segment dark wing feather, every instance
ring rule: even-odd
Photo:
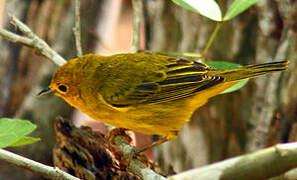
[[[121,101],[111,100],[112,98],[107,99],[107,102],[116,107],[124,107],[137,104],[158,103],[162,102],[166,102],[183,98],[190,96],[198,92],[218,84],[224,80],[224,78],[220,76],[212,76],[206,75],[211,69],[204,64],[188,60],[180,59],[167,65],[165,69],[166,77],[163,81],[147,82],[140,84],[134,88],[132,92],[121,98]]]

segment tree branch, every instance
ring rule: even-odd
[[[25,169],[27,169],[33,172],[40,174],[46,178],[52,179],[55,180],[79,180],[79,179],[69,174],[62,171],[58,168],[54,168],[49,166],[44,165],[35,161],[31,160],[16,154],[10,152],[3,149],[0,149],[0,159],[1,159],[9,163]]]
[[[205,180],[214,180],[218,179],[223,180],[242,179],[240,180],[259,179],[265,179],[279,175],[286,172],[291,169],[297,166],[297,143],[289,143],[285,144],[281,144],[255,152],[255,153],[244,155],[226,160],[221,162],[215,163],[204,167],[191,170],[169,177],[168,180],[196,179]]]
[[[146,180],[152,180],[150,179],[159,180],[163,180],[167,179],[158,174],[151,169],[147,167],[144,163],[136,158],[132,157],[135,153],[136,152],[136,148],[135,147],[130,145],[127,140],[124,136],[116,136],[114,140],[115,145],[117,145],[123,153],[124,157],[127,159],[131,159],[130,163],[129,163],[128,167],[130,170],[130,171],[139,176],[143,179]]]
[[[142,13],[142,9],[143,3],[142,5],[142,0],[132,0],[133,10],[133,40],[131,48],[131,52],[137,52],[140,48],[140,28]]]
[[[24,32],[24,37],[8,31],[4,29],[0,28],[0,35],[9,41],[16,43],[19,43],[37,50],[40,53],[52,61],[59,66],[63,65],[67,61],[59,55],[59,54],[49,47],[49,46],[44,40],[40,39],[37,35],[32,32],[28,26],[23,23],[14,16],[10,15],[12,23],[16,25],[23,34]]]
[[[81,4],[80,0],[75,0],[75,27],[73,29],[74,34],[75,38],[77,52],[77,56],[79,57],[83,55],[82,51],[81,40],[81,32],[80,15],[80,8]]]
[[[11,42],[20,44],[28,46],[33,48],[34,47],[33,44],[33,40],[28,38],[24,37],[21,36],[8,31],[4,29],[0,28],[0,35],[6,39]]]
[[[297,178],[297,168],[290,170],[279,176],[268,179],[270,180],[296,180]]]

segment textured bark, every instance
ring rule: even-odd
[[[98,180],[103,179],[115,179],[113,180],[120,179],[141,179],[130,172],[127,171],[126,168],[121,168],[119,165],[124,158],[120,152],[115,146],[113,147],[107,140],[102,133],[93,131],[88,127],[83,127],[77,128],[70,122],[61,118],[57,118],[55,122],[56,142],[54,150],[54,164],[58,167],[64,171],[77,177],[81,179],[93,180],[98,179]]]
[[[233,62],[241,64],[249,64],[285,60],[292,61],[287,72],[270,75],[252,80],[241,90],[233,93],[218,96],[209,100],[208,104],[196,111],[189,123],[184,126],[178,139],[156,148],[154,153],[156,158],[165,171],[172,166],[177,172],[252,151],[281,142],[296,140],[296,107],[297,103],[296,68],[296,39],[296,1],[273,1],[263,0],[243,14],[229,22],[224,23],[207,56],[207,60],[220,60]],[[147,37],[149,42],[147,42],[149,49],[160,51],[201,52],[214,28],[214,23],[205,18],[183,9],[168,1],[147,1],[148,13],[145,19],[149,25]],[[224,8],[233,1],[222,1],[220,6]]]

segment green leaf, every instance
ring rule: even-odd
[[[36,129],[36,125],[32,124],[30,121],[24,120],[15,119],[5,118],[0,118],[0,148],[3,148],[11,145],[15,143],[25,136],[26,135],[30,133],[34,130]]]
[[[241,65],[233,63],[222,61],[208,61],[204,63],[211,67],[216,69],[223,70],[227,70],[236,68],[241,67]]]
[[[222,16],[221,11],[218,5],[215,0],[172,0],[173,2],[182,7],[197,13],[210,19],[216,21],[220,21],[222,20]]]
[[[23,137],[14,143],[9,146],[15,146],[13,147],[17,146],[20,146],[30,144],[32,144],[38,141],[40,141],[40,138],[28,137]]]
[[[242,66],[241,65],[233,63],[221,61],[209,61],[204,63],[208,64],[207,65],[213,68],[221,70],[225,70],[237,68]],[[220,93],[220,94],[224,94],[232,92],[238,90],[244,86],[248,81],[248,79],[244,79],[240,81],[233,86]]]
[[[245,86],[249,79],[244,79],[240,81],[233,86],[220,93],[220,94],[224,94],[233,92],[238,90],[244,86]]]
[[[201,54],[193,53],[177,52],[168,52],[156,51],[152,51],[153,54],[157,54],[161,55],[170,56],[180,57],[187,58],[202,58],[202,55]]]
[[[241,13],[247,9],[251,6],[258,2],[258,0],[234,0],[230,7],[228,8],[227,12],[224,17],[223,20],[224,21],[230,20],[232,18],[236,16]]]

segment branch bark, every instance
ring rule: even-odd
[[[132,0],[133,10],[133,40],[131,48],[131,52],[137,52],[140,48],[140,30],[142,15],[142,6],[143,8],[142,0]]]
[[[52,179],[55,180],[79,180],[79,179],[69,174],[62,171],[58,168],[54,168],[37,162],[26,158],[16,154],[10,152],[3,149],[0,149],[0,159],[1,159],[9,163],[25,169],[27,169],[33,172],[40,174],[46,178]]]
[[[73,29],[74,34],[75,38],[76,47],[77,51],[77,56],[79,57],[83,55],[82,51],[81,40],[81,31],[80,14],[80,9],[81,5],[79,4],[81,4],[80,0],[75,0],[75,27]]]
[[[286,144],[281,144],[255,152],[255,153],[244,155],[226,160],[221,162],[215,163],[204,167],[191,170],[169,177],[168,180],[198,179],[203,180],[232,180],[239,179],[243,180],[258,179],[265,179],[276,176],[285,172],[297,166],[297,143],[288,143]]]
[[[144,163],[136,158],[132,157],[135,153],[136,152],[136,148],[135,147],[130,145],[127,140],[124,136],[116,136],[114,140],[115,144],[120,148],[123,154],[126,159],[131,159],[131,160],[128,167],[131,171],[141,177],[142,179],[147,180],[153,180],[151,179],[158,180],[163,180],[167,179],[158,174],[151,169],[147,167]]]
[[[11,15],[10,14],[12,23],[16,25],[23,34],[24,32],[25,37],[12,33],[4,29],[0,28],[0,35],[9,41],[16,43],[21,43],[19,44],[25,45],[34,49],[35,49],[43,55],[53,61],[53,62],[59,66],[63,65],[66,61],[64,58],[62,58],[59,54],[49,47],[49,46],[44,40],[40,39],[37,35],[32,32],[28,26],[23,23],[13,15]]]

